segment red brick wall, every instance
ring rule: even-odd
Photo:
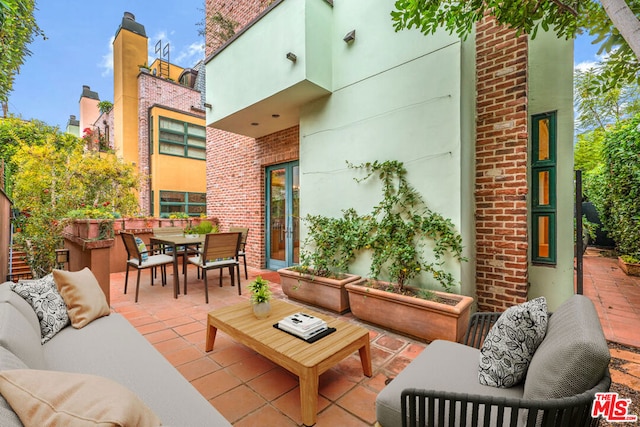
[[[247,254],[247,264],[256,267],[266,266],[265,250],[265,166],[297,160],[299,156],[299,127],[296,126],[258,139],[251,138],[207,127],[207,214],[218,218],[222,231],[231,226],[248,227],[249,231],[246,250]],[[237,22],[236,33],[268,7],[272,0],[244,0],[240,2],[225,0],[205,0],[206,16],[210,18],[217,10],[225,17]],[[207,57],[222,45],[212,39],[213,25],[207,17],[205,21],[206,29],[206,42],[205,53]]]
[[[214,25],[208,18],[216,12],[220,12],[223,17],[230,19],[238,23],[238,25],[235,30],[236,33],[263,11],[274,1],[272,0],[244,0],[240,1],[222,0],[206,0],[205,5],[207,19],[205,21],[206,42],[205,45],[205,55],[208,56],[220,47],[222,43],[212,39],[210,35],[214,29]]]
[[[256,267],[266,266],[265,251],[265,166],[297,160],[299,156],[299,127],[296,126],[261,138],[255,139],[207,127],[207,215],[219,218],[221,230],[227,229],[231,226],[248,227],[249,231],[246,250],[247,254],[247,264]]]
[[[477,98],[476,171],[475,189],[476,211],[476,264],[478,310],[501,311],[512,305],[526,301],[528,284],[527,169],[528,114],[527,109],[527,36],[516,37],[514,31],[498,26],[492,18],[486,18],[477,25],[476,40]]]

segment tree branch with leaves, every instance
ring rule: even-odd
[[[596,37],[595,42],[601,45],[600,52],[609,54],[605,67],[599,77],[599,91],[605,91],[620,84],[639,80],[640,62],[640,0],[573,0],[569,1],[555,0],[474,0],[468,1],[446,0],[397,0],[391,15],[396,30],[416,28],[425,34],[432,34],[441,28],[464,39],[472,32],[475,23],[480,21],[488,14],[494,17],[498,23],[515,30],[517,35],[528,34],[534,39],[539,30],[552,31],[559,37],[569,39],[584,32]]]
[[[27,47],[36,37],[41,36],[46,39],[44,34],[37,24],[34,17],[35,0],[0,0],[0,102],[6,102],[13,87],[14,79],[24,61],[25,57],[31,54]]]

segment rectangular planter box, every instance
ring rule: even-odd
[[[340,280],[304,274],[285,268],[279,270],[281,287],[284,293],[291,299],[303,302],[330,310],[341,314],[349,311],[349,301],[347,292],[345,288],[346,283],[363,282],[361,276],[347,274],[345,279]]]
[[[627,263],[623,261],[619,256],[618,259],[618,263],[619,267],[623,270],[626,275],[633,276],[640,276],[640,264]]]
[[[468,325],[473,298],[466,296],[435,291],[435,294],[443,298],[458,300],[456,306],[380,290],[362,285],[347,284],[346,288],[349,294],[349,301],[352,313],[359,319],[381,326],[385,328],[429,342],[438,339],[460,342],[464,336]]]
[[[77,219],[65,227],[64,232],[75,237],[86,240],[106,239],[113,238],[113,220],[99,219]]]

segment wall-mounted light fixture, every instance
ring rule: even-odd
[[[294,63],[297,61],[297,57],[294,53],[290,52],[289,51],[286,55],[286,58]]]
[[[356,30],[351,30],[353,31],[348,32],[343,39],[347,44],[348,44],[352,43],[355,39],[356,35]]]
[[[55,251],[57,268],[63,270],[65,269],[65,264],[69,264],[69,249],[56,249]]]
[[[212,108],[212,105],[209,103],[204,103],[204,107],[210,109]]]

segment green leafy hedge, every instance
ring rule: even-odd
[[[587,177],[585,188],[590,198],[594,203],[599,211],[604,228],[616,243],[618,251],[623,254],[640,254],[640,113],[633,118],[620,123],[607,130],[603,146],[604,166],[600,167]]]

